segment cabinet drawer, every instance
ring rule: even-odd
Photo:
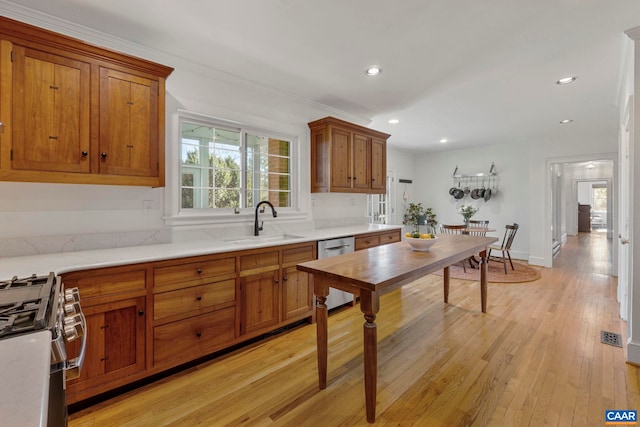
[[[240,256],[240,266],[241,276],[248,274],[254,274],[265,271],[270,271],[279,268],[279,251],[276,249],[262,252],[249,254]]]
[[[235,336],[235,307],[230,307],[225,309],[160,326],[154,328],[154,365],[175,364],[184,361],[192,360],[221,348],[227,343],[232,341]]]
[[[83,301],[83,305],[87,303],[87,299],[128,292],[145,290],[146,284],[146,273],[144,269],[130,271],[114,272],[93,275],[92,271],[75,272],[63,277],[66,288],[78,287]]]
[[[156,294],[154,296],[154,320],[162,319],[167,317],[190,313],[192,314],[204,311],[217,305],[235,301],[235,279],[230,279],[224,281],[167,292]]]
[[[174,288],[184,287],[180,284],[190,283],[197,284],[203,284],[212,281],[211,279],[218,277],[234,277],[236,269],[235,257],[226,258],[164,267],[154,268],[154,288]]]
[[[361,250],[377,246],[381,243],[378,235],[367,235],[363,236],[355,237],[355,250]]]
[[[382,233],[380,235],[380,244],[382,245],[397,242],[401,240],[399,229],[395,231]]]
[[[282,254],[282,264],[286,266],[316,259],[315,258],[315,248],[318,243],[314,242],[313,243],[305,246],[299,247],[295,247],[283,249]]]

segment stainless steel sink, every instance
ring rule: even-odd
[[[256,236],[246,237],[235,239],[225,240],[225,242],[240,245],[249,245],[267,243],[273,243],[284,242],[297,239],[303,238],[303,236],[296,235],[290,234],[284,233],[286,234],[270,235]]]

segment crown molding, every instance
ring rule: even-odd
[[[331,115],[336,115],[346,120],[365,125],[371,123],[371,118],[348,112],[326,105],[310,99],[256,82],[245,79],[224,71],[207,66],[179,56],[109,34],[19,5],[4,0],[0,0],[0,14],[8,18],[52,31],[102,47],[142,58],[162,64],[166,64],[176,69],[188,70],[237,87],[286,99],[293,102],[328,112]]]

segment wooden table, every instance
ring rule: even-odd
[[[476,254],[480,253],[480,288],[482,312],[486,312],[487,284],[487,246],[497,241],[495,237],[452,235],[440,234],[436,243],[426,252],[413,251],[406,241],[389,244],[338,256],[298,264],[297,269],[313,275],[314,291],[317,298],[316,308],[317,320],[317,353],[319,384],[320,389],[326,388],[327,376],[328,334],[327,326],[328,312],[325,302],[330,287],[340,289],[360,296],[360,306],[365,318],[364,329],[364,364],[365,398],[367,421],[371,423],[375,422],[377,376],[377,327],[375,321],[379,306],[380,296],[437,270],[444,269],[444,302],[448,304],[449,282],[449,266]]]

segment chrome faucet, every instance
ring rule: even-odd
[[[277,217],[277,213],[273,205],[268,201],[265,200],[260,202],[256,205],[255,212],[254,234],[254,236],[258,236],[259,235],[259,231],[263,230],[263,223],[262,221],[260,225],[258,225],[258,219],[259,207],[264,204],[266,204],[270,206],[274,218]]]

